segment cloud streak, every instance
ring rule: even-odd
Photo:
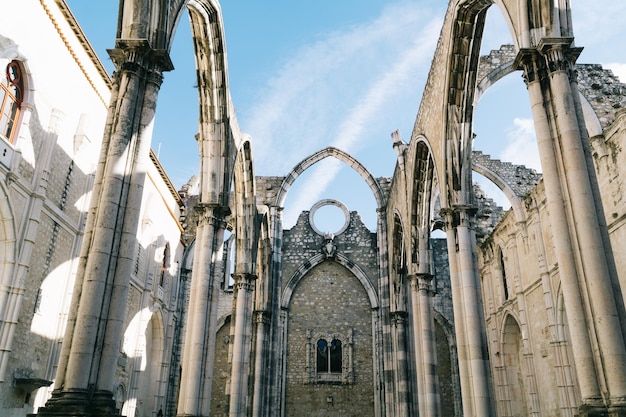
[[[432,49],[438,35],[441,21],[435,19],[429,22],[420,33],[413,43],[412,47],[399,56],[386,71],[379,75],[369,86],[367,90],[354,104],[340,124],[331,145],[352,154],[365,145],[361,139],[371,140],[366,133],[370,121],[386,106],[391,105],[394,99],[410,82],[410,77],[423,67],[425,63],[429,63],[432,56]],[[304,182],[293,204],[296,208],[295,213],[307,209],[318,200],[343,167],[343,164],[336,160],[331,160],[324,163],[315,168],[314,174]],[[390,147],[390,141],[383,143]]]
[[[394,76],[401,80],[402,74],[388,75],[389,67],[399,68],[404,57],[416,52],[412,43],[417,35],[421,39],[425,30],[433,31],[431,27],[423,28],[428,23],[423,12],[413,3],[402,3],[385,9],[381,15],[372,21],[331,33],[309,45],[304,46],[282,64],[275,77],[269,79],[264,88],[255,95],[258,99],[253,107],[245,112],[251,116],[246,120],[239,119],[243,129],[254,137],[257,172],[261,174],[282,174],[289,170],[304,157],[332,143],[340,145],[354,142],[354,136],[363,130],[367,122],[364,118],[377,106],[367,100],[378,100],[386,94],[393,95],[395,91],[384,91],[384,87],[372,88],[372,83],[386,82],[391,88]],[[428,67],[432,55],[423,54],[421,57]],[[278,161],[274,154],[278,148],[282,157]],[[419,50],[426,50],[427,46],[421,46]],[[364,88],[369,92],[362,95]]]
[[[442,22],[441,18],[412,2],[400,2],[384,9],[380,15],[371,21],[330,33],[311,44],[304,46],[282,64],[276,76],[270,79],[258,94],[259,99],[254,107],[245,111],[251,116],[246,120],[239,119],[243,129],[254,137],[256,173],[262,175],[285,175],[299,162],[311,154],[327,146],[335,146],[358,158],[359,149],[377,153],[388,152],[386,175],[390,175],[395,161],[388,134],[400,126],[399,116],[408,120],[411,128]],[[307,210],[316,202],[341,171],[344,165],[335,159],[322,161],[311,170],[311,175],[301,178],[290,196],[289,212],[296,216],[301,210]],[[410,105],[415,111],[407,117],[406,112]],[[296,218],[288,219],[285,212],[285,225]]]

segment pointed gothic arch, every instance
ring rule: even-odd
[[[309,156],[296,165],[283,181],[276,197],[276,207],[282,207],[284,203],[287,193],[299,175],[316,163],[328,157],[333,157],[343,162],[356,171],[364,180],[372,191],[372,193],[376,201],[378,210],[386,205],[386,201],[384,195],[377,181],[372,175],[362,164],[349,154],[335,147],[328,147]]]
[[[529,408],[528,404],[529,396],[524,363],[525,349],[523,341],[524,337],[518,321],[512,312],[510,312],[504,316],[501,332],[500,353],[504,371],[502,376],[504,380],[503,385],[504,391],[508,393],[498,400],[500,412],[504,415],[529,415]]]
[[[294,292],[299,283],[313,268],[327,260],[326,256],[320,253],[310,258],[304,263],[299,266],[290,278],[285,287],[282,293],[280,305],[284,309],[288,309]],[[335,255],[335,261],[343,266],[351,272],[357,278],[367,293],[371,309],[377,309],[379,306],[377,291],[365,272],[356,264],[340,252]]]

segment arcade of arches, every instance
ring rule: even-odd
[[[304,159],[285,176],[255,177],[251,139],[239,131],[229,94],[222,18],[217,0],[121,0],[117,41],[110,54],[117,69],[109,83],[110,99],[97,170],[90,183],[94,195],[82,226],[82,250],[76,254],[76,282],[47,376],[15,377],[12,334],[22,335],[16,315],[32,313],[0,305],[0,372],[13,371],[13,387],[2,387],[4,398],[26,392],[41,392],[25,399],[40,417],[178,416],[285,417],[303,416],[424,417],[447,416],[626,417],[626,256],[625,200],[626,87],[600,66],[578,64],[569,0],[450,0],[413,132],[407,144],[394,132],[390,144],[398,153],[394,176],[375,178],[358,160],[340,149],[328,147]],[[162,169],[150,151],[150,126],[164,72],[173,70],[168,54],[180,14],[189,12],[196,55],[200,114],[197,139],[201,153],[200,175],[178,192],[181,249],[139,208],[145,196],[145,164]],[[524,78],[532,112],[543,174],[472,151],[474,106],[481,94],[500,78],[517,70]],[[292,229],[284,229],[282,215],[287,194],[302,173],[325,158],[335,158],[352,168],[369,188],[376,205],[377,230],[371,230],[339,200],[323,200],[301,215]],[[497,7],[508,23],[514,42],[486,57],[478,56],[487,8]],[[17,304],[29,290],[7,271],[25,267],[4,250],[2,300]],[[504,212],[471,180],[474,171],[496,183],[512,206]],[[343,216],[338,229],[328,233],[315,224],[315,210],[330,205]],[[1,236],[4,245],[15,245],[11,203],[1,203]],[[155,260],[142,291],[135,291],[147,250]],[[28,62],[8,48],[1,37],[0,64]],[[47,10],[68,10],[63,0],[40,0]],[[6,145],[23,140],[14,127]],[[53,239],[62,238],[66,226],[59,226]],[[143,206],[158,206],[156,197]]]

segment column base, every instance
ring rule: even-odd
[[[116,407],[112,392],[104,391],[89,392],[89,390],[74,389],[66,391],[54,391],[51,397],[46,403],[44,407],[39,408],[38,413],[31,416],[42,417],[116,417],[121,416],[120,411]]]

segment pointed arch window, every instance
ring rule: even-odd
[[[317,373],[342,373],[342,344],[340,340],[333,338],[329,344],[325,339],[319,339],[317,342]]]
[[[305,380],[309,383],[354,384],[354,371],[353,366],[354,354],[353,329],[348,329],[347,333],[340,335],[324,332],[317,333],[312,331],[312,329],[307,329],[306,374]]]
[[[9,142],[14,143],[16,137],[17,125],[19,118],[23,97],[24,85],[21,67],[18,61],[13,60],[9,63],[6,68],[0,79],[0,135]]]

